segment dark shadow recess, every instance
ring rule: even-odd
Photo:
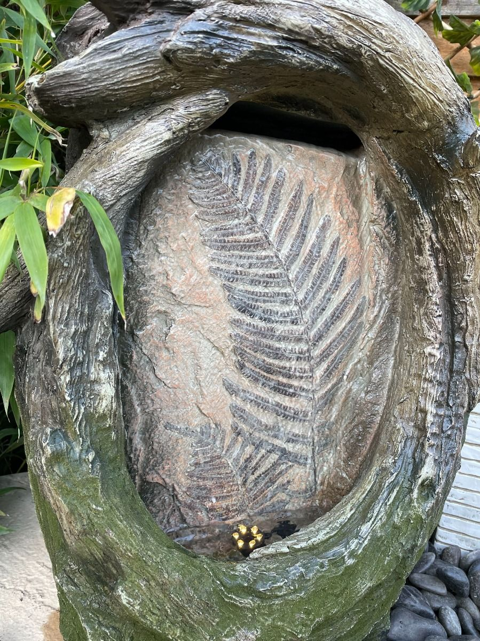
[[[244,102],[238,102],[229,109],[226,114],[216,121],[211,128],[225,130],[233,132],[271,137],[276,139],[307,143],[320,147],[331,148],[343,152],[353,151],[362,147],[362,143],[356,134],[349,128],[339,124],[331,123],[254,103]]]

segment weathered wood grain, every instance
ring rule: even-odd
[[[59,590],[62,633],[67,641],[101,640],[191,641],[362,641],[384,618],[438,520],[458,463],[466,415],[478,398],[479,372],[479,142],[467,101],[423,32],[380,0],[315,0],[250,0],[246,4],[217,2],[180,16],[149,16],[93,45],[84,55],[62,64],[31,87],[32,100],[55,119],[89,125],[94,141],[67,178],[68,184],[95,193],[121,233],[135,201],[158,169],[237,100],[251,100],[316,117],[328,117],[353,129],[364,144],[366,167],[387,210],[388,228],[397,248],[391,261],[396,276],[385,281],[385,292],[394,309],[392,325],[400,334],[391,358],[383,341],[373,341],[372,357],[364,363],[386,396],[381,425],[358,483],[336,508],[283,542],[260,549],[246,563],[228,564],[188,553],[162,533],[143,505],[126,469],[117,321],[102,255],[82,212],[70,217],[65,229],[71,243],[58,238],[52,243],[49,300],[43,325],[26,325],[19,340],[17,389],[24,422],[32,483]],[[383,356],[394,374],[387,380],[376,366]],[[381,226],[370,226],[379,243],[389,243]],[[353,431],[364,424],[360,415],[351,422]],[[355,380],[347,389],[355,398]]]

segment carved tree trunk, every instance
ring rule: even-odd
[[[29,322],[22,329],[17,361],[17,388],[26,434],[30,475],[42,528],[52,560],[61,603],[61,629],[66,641],[292,640],[357,641],[374,637],[436,523],[457,468],[466,419],[477,399],[479,319],[479,142],[466,100],[423,32],[380,0],[314,0],[187,1],[150,3],[98,0],[97,4],[117,30],[30,85],[30,104],[54,121],[89,128],[93,141],[64,180],[66,185],[92,192],[105,206],[119,234],[123,234],[141,193],[154,178],[142,207],[180,162],[177,152],[185,145],[210,147],[199,135],[237,101],[251,101],[349,126],[363,142],[365,181],[373,191],[368,234],[358,231],[359,244],[375,249],[377,265],[359,264],[360,276],[373,275],[354,304],[365,325],[356,357],[358,381],[341,374],[353,400],[363,403],[360,415],[338,429],[353,432],[344,463],[355,459],[355,438],[365,437],[370,411],[379,415],[364,461],[344,490],[349,492],[333,509],[284,541],[258,550],[245,563],[228,563],[192,553],[176,544],[159,528],[141,500],[127,471],[124,416],[128,422],[133,414],[120,380],[139,390],[149,374],[121,372],[118,344],[129,340],[142,319],[135,316],[136,296],[144,295],[147,281],[133,280],[129,290],[132,334],[119,327],[102,256],[85,213],[79,207],[50,248],[49,296],[44,321],[36,326]],[[207,210],[216,193],[201,195],[202,163],[186,177],[200,182],[190,197],[196,211]],[[191,435],[190,426],[175,425],[169,433]],[[207,237],[205,255],[211,258],[212,242]],[[306,178],[302,208],[311,189]],[[374,320],[372,305],[385,314]],[[207,213],[205,233],[213,234]],[[10,318],[18,311],[9,303]],[[220,167],[215,184],[225,175]]]

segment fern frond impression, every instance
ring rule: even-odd
[[[316,437],[322,431],[322,413],[333,391],[339,370],[344,366],[362,330],[366,301],[361,295],[359,279],[346,283],[347,257],[340,255],[341,240],[329,215],[314,223],[315,194],[307,193],[304,181],[299,181],[289,192],[286,170],[281,166],[275,171],[271,155],[262,158],[252,149],[244,161],[236,152],[228,159],[214,150],[194,159],[190,179],[190,198],[195,203],[202,228],[202,239],[209,251],[212,273],[221,281],[232,309],[231,334],[236,364],[241,377],[235,381],[225,378],[224,385],[231,397],[232,435],[228,443],[210,438],[235,474],[235,483],[226,482],[227,504],[231,501],[254,510],[271,511],[295,494],[290,478],[302,476],[303,494],[310,494],[316,491]],[[203,454],[194,466],[197,479],[203,465],[213,462]],[[207,439],[208,428],[203,428],[202,439]]]

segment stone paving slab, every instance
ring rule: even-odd
[[[8,515],[0,518],[0,523],[15,531],[0,537],[0,641],[62,641],[58,623],[58,601],[49,557],[46,550],[35,511],[27,473],[0,477],[0,488],[9,487],[20,487],[24,489],[0,496],[0,509]]]

